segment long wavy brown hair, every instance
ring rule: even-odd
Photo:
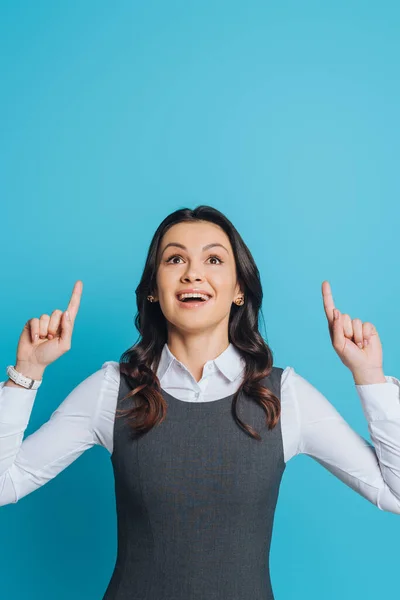
[[[229,320],[229,340],[240,352],[245,360],[244,379],[232,399],[232,413],[238,426],[255,439],[261,440],[260,435],[251,426],[244,423],[237,414],[237,401],[242,390],[261,406],[266,414],[266,424],[269,429],[273,429],[279,420],[281,409],[279,399],[259,381],[269,375],[273,365],[273,353],[259,332],[258,320],[261,309],[263,295],[259,272],[251,253],[236,229],[223,213],[208,205],[201,205],[193,209],[185,208],[174,211],[163,220],[155,232],[151,241],[141,279],[136,289],[137,306],[138,310],[134,321],[139,334],[138,341],[120,356],[120,372],[125,375],[131,391],[122,400],[135,396],[134,407],[125,410],[117,409],[117,417],[125,415],[135,434],[144,434],[157,424],[161,424],[166,415],[167,405],[161,391],[160,381],[156,375],[163,347],[167,340],[167,324],[158,302],[150,303],[146,297],[156,289],[157,260],[160,243],[167,230],[175,224],[184,222],[207,221],[220,226],[228,236],[233,250],[236,266],[237,278],[245,298],[244,305],[232,304]]]

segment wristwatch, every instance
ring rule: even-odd
[[[16,383],[28,389],[37,390],[41,384],[43,380],[36,380],[25,376],[21,373],[16,370],[13,365],[9,365],[6,370],[8,377]]]

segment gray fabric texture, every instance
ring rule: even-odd
[[[262,442],[252,438],[237,425],[232,414],[232,395],[213,401],[195,403],[178,399],[163,390],[163,395],[168,405],[166,419],[142,436],[134,435],[124,416],[114,420],[114,445],[111,457],[114,472],[118,541],[116,564],[103,600],[274,600],[269,571],[269,556],[275,509],[282,477],[285,467],[280,419],[274,429],[268,430],[265,423],[266,414],[255,401],[242,392],[238,399],[238,413],[241,419],[261,434]],[[261,381],[280,399],[282,369],[274,366],[269,376]],[[125,375],[121,374],[117,408],[125,409],[134,405],[135,399],[121,400],[131,389]]]

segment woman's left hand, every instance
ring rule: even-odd
[[[339,310],[335,308],[330,285],[328,281],[322,282],[322,293],[325,312],[328,322],[328,326],[332,344],[341,361],[350,369],[353,374],[376,374],[382,381],[383,371],[383,358],[382,347],[378,333],[376,329],[372,323],[368,322],[363,323],[360,319],[351,319],[348,314],[341,314]]]

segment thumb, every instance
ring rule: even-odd
[[[63,313],[61,321],[61,332],[60,339],[65,343],[70,343],[72,335],[72,323],[69,311],[67,310]]]

